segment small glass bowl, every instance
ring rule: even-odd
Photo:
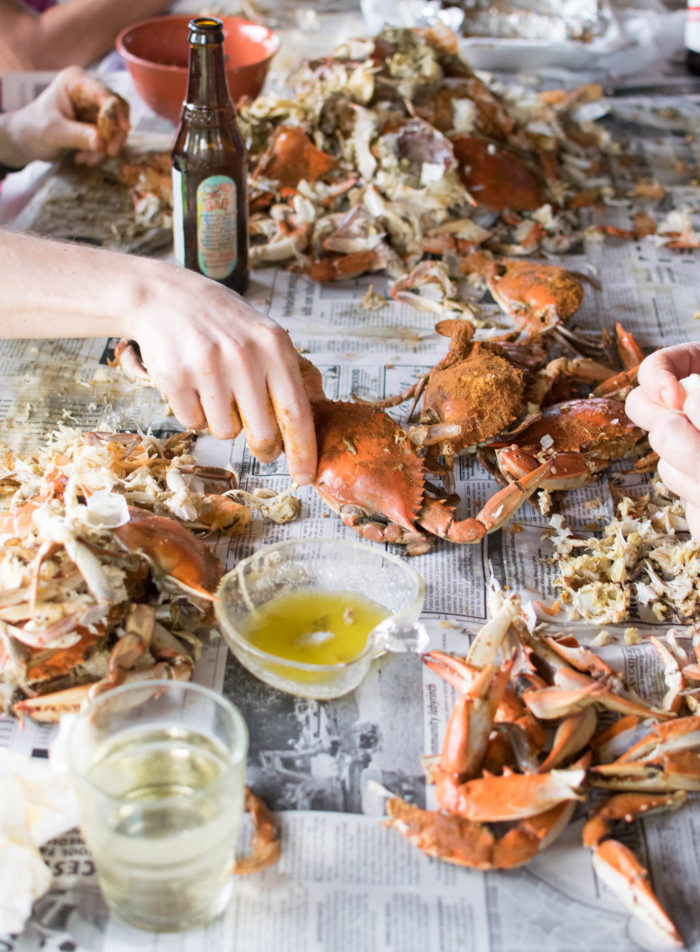
[[[217,592],[216,613],[224,638],[239,662],[260,680],[287,693],[315,699],[329,699],[339,697],[355,689],[364,678],[373,659],[386,652],[422,652],[427,646],[427,634],[419,619],[425,596],[425,585],[421,576],[403,560],[373,545],[327,538],[309,538],[300,540],[289,540],[267,546],[241,562],[223,578]],[[364,649],[350,661],[333,664],[310,664],[278,657],[252,644],[242,633],[250,616],[274,597],[304,589],[358,594],[385,608],[391,613],[370,632]]]

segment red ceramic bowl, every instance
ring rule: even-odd
[[[138,93],[157,114],[174,122],[178,122],[186,92],[188,67],[188,25],[193,15],[165,15],[137,22],[122,30],[116,41],[116,48],[126,63]],[[236,17],[221,17],[223,24],[227,79],[231,96],[235,103],[245,96],[255,98],[261,91],[272,59],[280,45],[279,37],[271,30],[261,25]]]

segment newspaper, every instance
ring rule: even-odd
[[[284,851],[279,866],[237,884],[234,899],[224,916],[204,929],[159,939],[132,929],[110,915],[100,895],[92,862],[76,830],[49,843],[43,853],[56,878],[22,935],[0,937],[0,948],[9,952],[43,949],[118,952],[136,949],[200,950],[387,950],[504,952],[569,949],[657,950],[659,942],[596,877],[580,840],[583,810],[558,841],[524,867],[506,872],[479,872],[430,860],[382,823],[385,802],[377,784],[425,808],[437,806],[423,768],[423,758],[437,753],[455,697],[454,690],[411,655],[384,655],[353,694],[329,703],[297,698],[267,688],[241,668],[214,633],[195,670],[194,680],[224,692],[241,709],[251,731],[248,779],[281,818]],[[382,397],[405,389],[444,354],[447,342],[433,331],[434,317],[391,301],[386,280],[377,275],[322,287],[303,276],[272,269],[254,274],[249,299],[289,329],[295,344],[321,368],[328,397]],[[114,340],[0,341],[0,439],[19,450],[29,451],[60,423],[88,429],[142,429],[167,434],[180,428],[155,390],[133,388],[109,363]],[[437,539],[433,550],[412,562],[426,581],[425,621],[432,647],[463,654],[487,615],[487,583],[491,570],[503,585],[548,604],[554,597],[549,518],[527,504],[510,524],[478,545],[455,546]],[[589,287],[575,323],[580,329],[611,328],[618,319],[648,348],[700,336],[698,251],[671,251],[652,240],[602,242],[592,237],[561,262],[596,277],[601,289]],[[700,98],[673,101],[638,98],[614,100],[608,120],[613,134],[629,139],[629,154],[669,190],[656,214],[685,210],[697,224],[697,192],[686,172],[700,156],[692,131],[698,128]],[[649,868],[653,887],[691,950],[700,950],[697,884],[700,880],[698,799],[676,814],[649,817],[625,830],[625,840]],[[302,518],[281,527],[255,518],[247,536],[216,541],[217,553],[229,567],[267,542],[317,535],[356,538],[309,488],[304,488]],[[284,457],[269,465],[253,460],[242,437],[231,443],[202,437],[196,449],[206,463],[234,466],[243,488],[290,486]],[[621,630],[612,630],[612,644],[598,650],[643,695],[658,703],[664,692],[659,660],[647,644],[624,645]],[[614,507],[608,472],[591,486],[566,495],[560,511],[576,531],[610,518]],[[456,473],[461,515],[474,514],[499,487],[470,457],[459,459]],[[51,727],[0,719],[0,746],[45,758],[54,735]],[[627,228],[631,211],[626,204],[589,212],[592,220]],[[8,179],[0,199],[0,223],[16,225],[14,184]],[[389,302],[379,310],[367,310],[361,303],[370,285]],[[577,625],[577,637],[590,642],[599,629]],[[643,635],[660,628],[637,620]],[[619,464],[615,477],[632,481],[645,477],[623,475]],[[36,194],[38,179],[21,183]],[[389,411],[404,420],[406,406]]]

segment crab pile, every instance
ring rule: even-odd
[[[374,38],[350,40],[324,59],[302,62],[287,80],[289,95],[267,95],[241,107],[240,120],[246,139],[251,170],[251,264],[287,264],[322,282],[385,269],[394,278],[410,272],[426,254],[440,254],[458,275],[458,258],[481,245],[502,254],[565,251],[583,230],[579,209],[612,193],[605,158],[616,150],[607,133],[590,120],[599,116],[600,86],[587,86],[567,94],[561,91],[534,95],[521,88],[504,86],[471,70],[459,54],[456,37],[445,29],[413,30],[387,27]]]
[[[601,624],[616,624],[630,620],[641,612],[648,613],[650,620],[662,623],[691,620],[697,616],[700,608],[700,548],[688,535],[683,503],[665,488],[656,476],[648,492],[635,497],[624,496],[617,502],[615,515],[605,526],[602,533],[582,540],[563,527],[552,537],[559,574],[556,584],[560,591],[560,599],[568,610],[572,620],[583,618]]]
[[[227,470],[199,466],[190,451],[193,433],[181,433],[163,441],[139,434],[86,433],[64,428],[55,433],[48,446],[27,459],[4,449],[0,454],[0,710],[44,721],[57,721],[63,712],[78,710],[84,699],[127,680],[169,677],[188,680],[201,647],[201,636],[211,622],[213,596],[223,568],[207,544],[193,530],[239,534],[249,527],[253,506],[282,521],[295,516],[299,509],[282,494],[277,500],[246,494],[250,504],[236,501],[235,477]]]
[[[462,866],[483,869],[506,869],[526,863],[555,840],[571,820],[578,805],[591,795],[591,810],[583,828],[583,845],[591,849],[596,873],[647,925],[674,947],[683,947],[679,934],[649,886],[649,875],[629,848],[614,837],[614,825],[655,811],[680,809],[686,801],[687,791],[700,790],[700,719],[686,708],[687,694],[674,693],[674,703],[652,708],[627,685],[622,675],[567,633],[548,635],[527,620],[517,593],[506,597],[492,585],[493,615],[473,640],[466,658],[433,651],[422,657],[425,663],[458,690],[459,696],[448,723],[441,751],[429,770],[439,810],[424,810],[393,795],[387,802],[388,824],[429,855]],[[700,681],[697,661],[690,668]],[[700,654],[700,638],[695,635],[695,648]],[[601,799],[600,790],[613,792]]]

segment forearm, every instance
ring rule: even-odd
[[[72,64],[86,66],[107,52],[113,45],[117,32],[131,23],[163,11],[167,5],[163,0],[74,0],[58,4],[39,16],[22,10],[11,0],[0,0],[0,72],[10,70],[49,70]]]
[[[0,256],[3,278],[0,288],[0,336],[13,338],[86,337],[124,336],[131,334],[131,318],[147,296],[150,272],[161,264],[142,258],[0,230]]]

